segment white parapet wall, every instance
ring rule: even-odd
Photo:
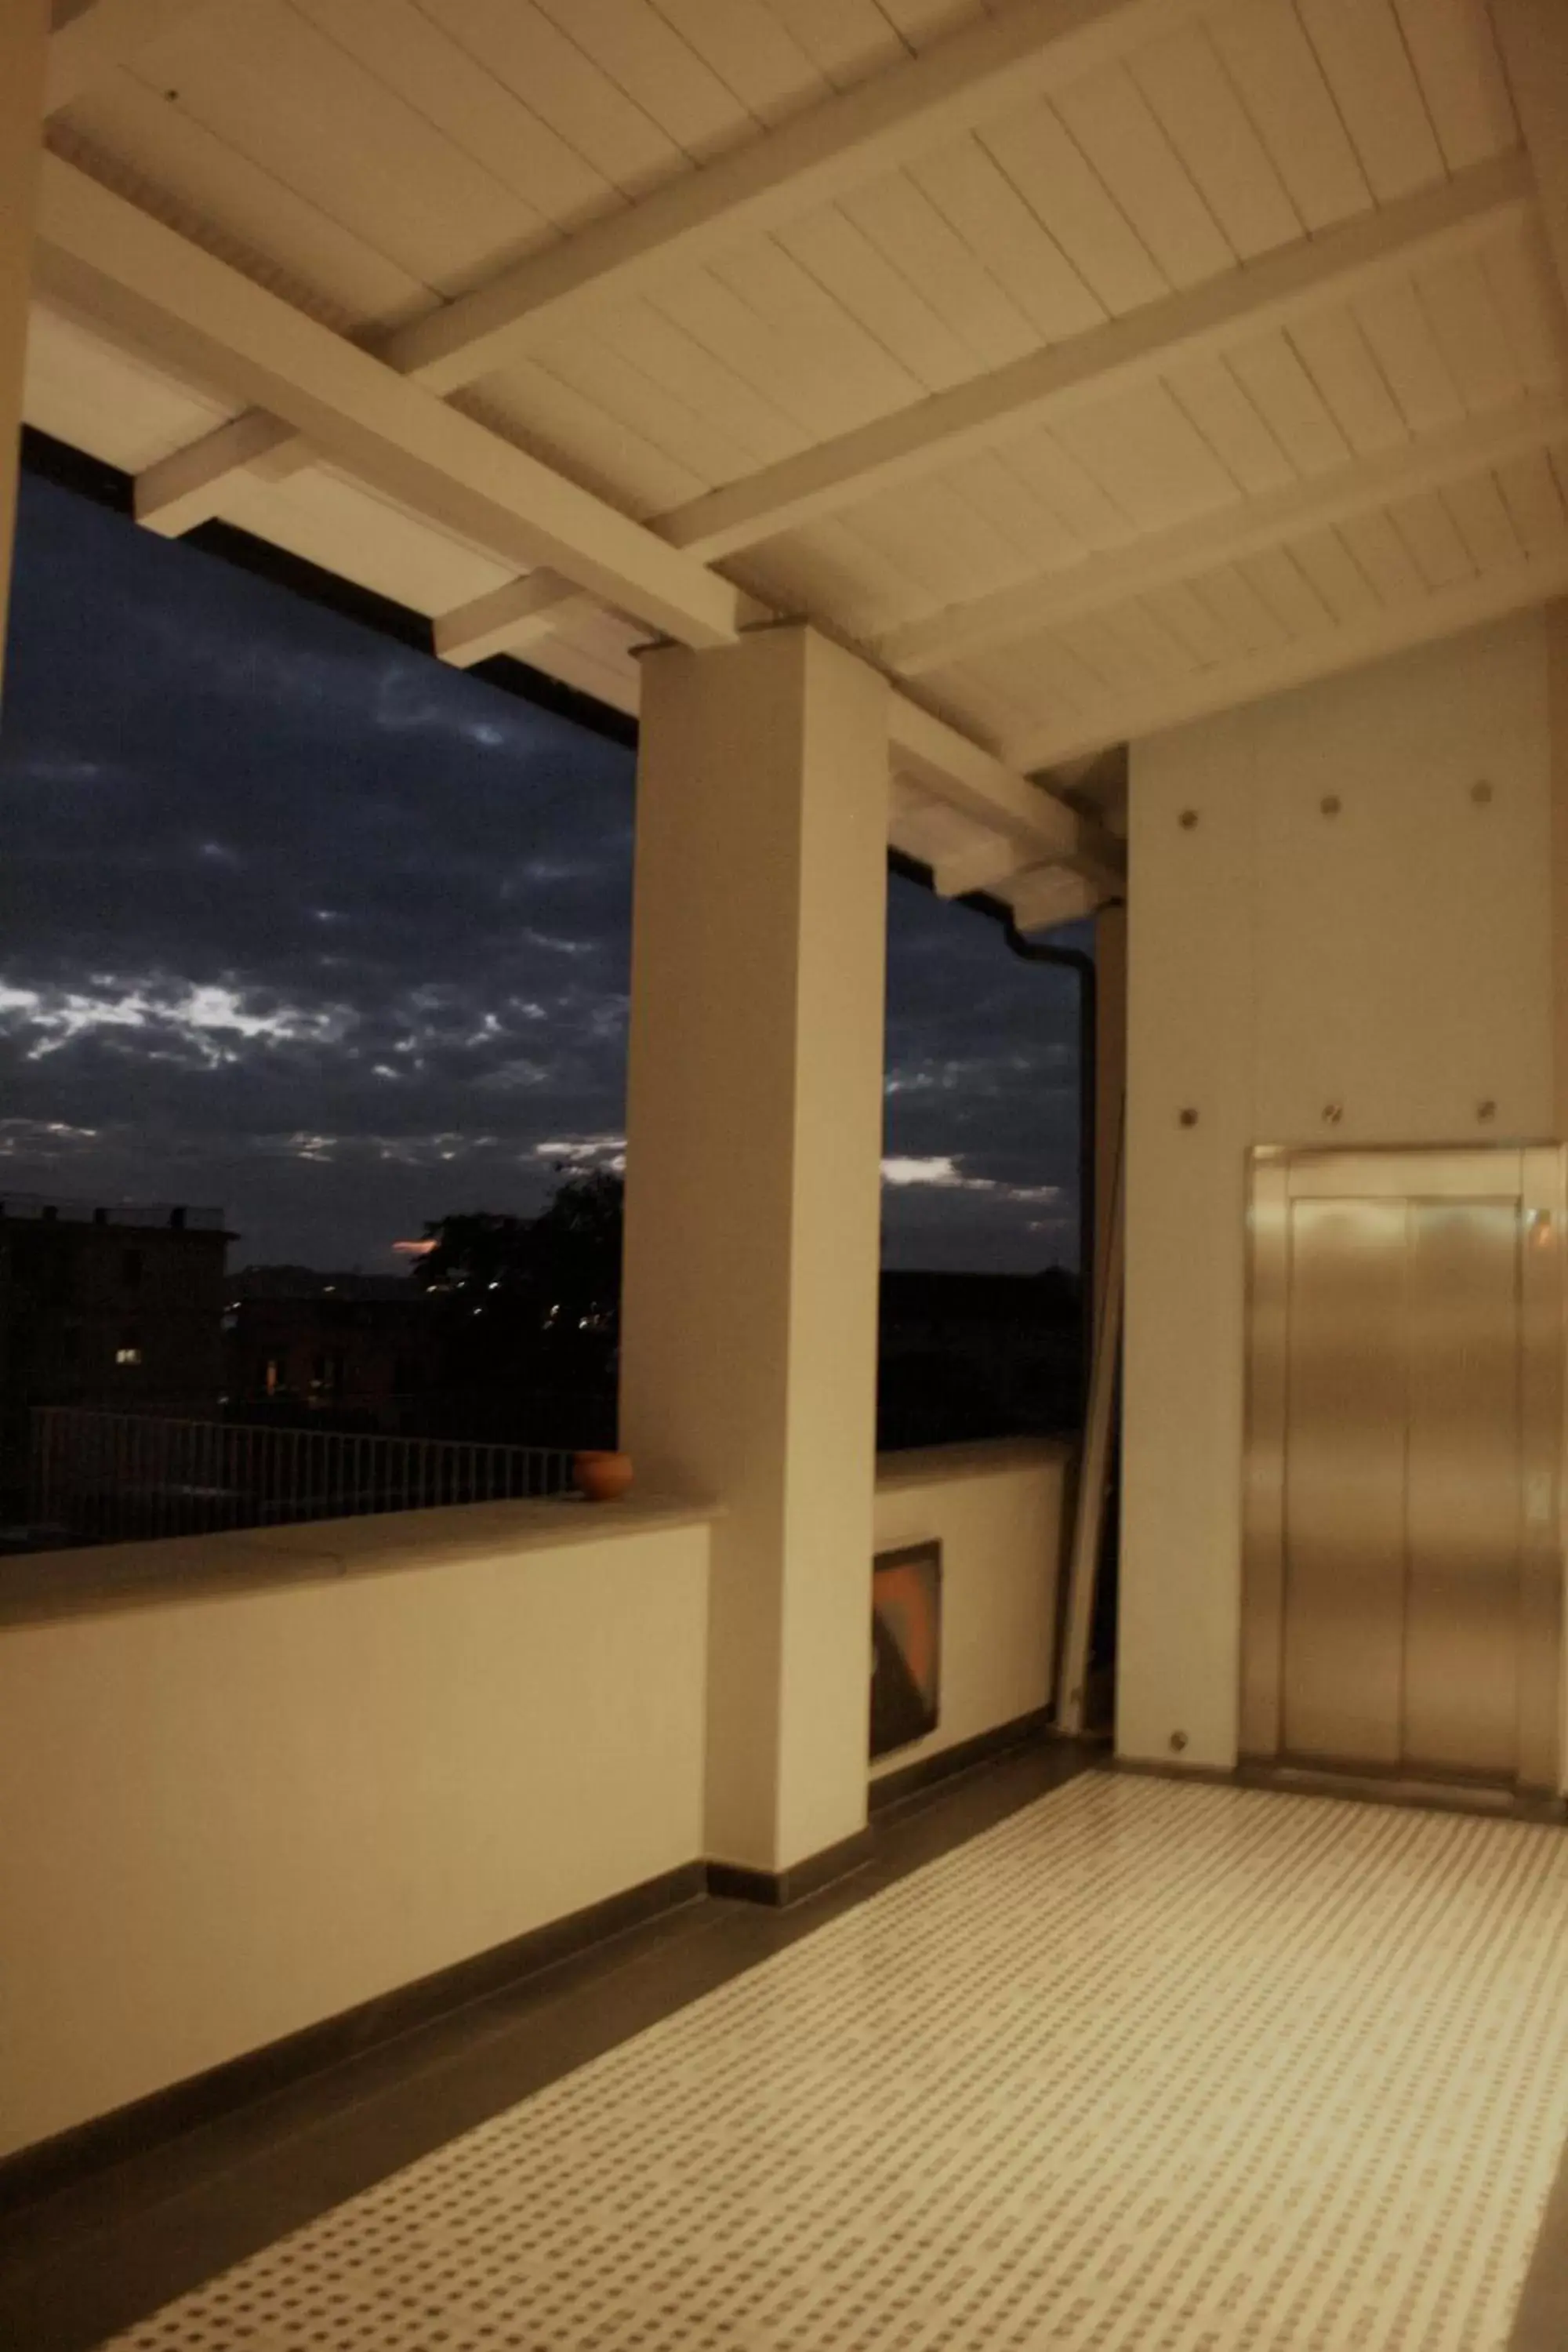
[[[0,2155],[22,2147],[701,1858],[710,1512],[628,1500],[599,1512],[575,1502],[483,1507],[39,1558],[0,1567]]]
[[[1008,1440],[883,1455],[879,1465],[874,1525],[879,1551],[935,1539],[942,1546],[941,1721],[926,1738],[882,1758],[871,1768],[874,1780],[1034,1714],[1050,1701],[1059,1583],[1068,1537],[1066,1517],[1076,1444],[1064,1440]]]

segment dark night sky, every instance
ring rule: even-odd
[[[622,1131],[633,806],[631,754],[216,560],[163,541],[50,484],[24,481],[0,758],[0,1191],[219,1203],[241,1235],[233,1259],[391,1268],[390,1244],[449,1209],[537,1207],[563,1161],[584,1166],[616,1155]],[[894,878],[889,916],[885,1255],[891,1264],[1027,1269],[1072,1257],[1075,1248],[1075,988],[1069,974],[1019,964],[990,922]]]

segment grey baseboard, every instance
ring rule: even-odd
[[[710,1862],[706,1866],[706,1887],[710,1895],[757,1903],[773,1907],[784,1907],[800,1902],[864,1865],[873,1852],[873,1834],[868,1827],[780,1872],[721,1862]]]
[[[37,2201],[135,2155],[562,1962],[702,1895],[705,1884],[704,1864],[693,1861],[526,1933],[0,2158],[0,2214]]]
[[[1014,1748],[1034,1743],[1051,1735],[1055,1711],[1048,1706],[1020,1716],[876,1779],[870,1783],[869,1810],[874,1815],[920,1791],[988,1761]]]

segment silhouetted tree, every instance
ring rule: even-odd
[[[425,1236],[435,1244],[416,1265],[412,1279],[441,1303],[446,1333],[446,1380],[456,1387],[557,1382],[590,1389],[609,1380],[618,1339],[624,1185],[618,1173],[595,1171],[564,1178],[541,1213],[531,1219],[498,1212],[461,1212],[426,1223]]]

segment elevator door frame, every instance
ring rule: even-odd
[[[1563,1786],[1563,1708],[1564,1242],[1568,1230],[1568,1192],[1562,1148],[1534,1145],[1469,1149],[1396,1148],[1331,1150],[1258,1147],[1250,1153],[1242,1636],[1239,1748],[1247,1761],[1291,1761],[1282,1744],[1285,1630],[1285,1521],[1289,1210],[1292,1200],[1373,1198],[1512,1202],[1521,1212],[1521,1478],[1518,1789],[1558,1793]]]

